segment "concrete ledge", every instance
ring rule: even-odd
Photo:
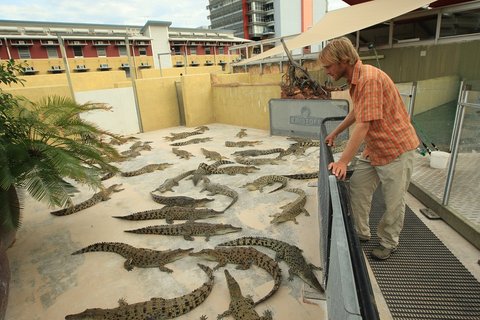
[[[449,206],[443,206],[438,198],[433,195],[423,188],[411,181],[408,191],[426,206],[434,211],[449,225],[477,248],[480,249],[480,229],[462,216],[462,215]]]

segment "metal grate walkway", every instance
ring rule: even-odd
[[[480,319],[480,284],[473,276],[449,250],[407,206],[404,228],[401,234],[398,250],[387,260],[381,261],[370,258],[370,252],[379,243],[376,234],[376,227],[384,210],[383,200],[377,193],[374,197],[370,219],[372,238],[369,242],[362,244],[365,253],[392,315],[394,319],[421,319],[448,320],[452,319],[475,320]]]

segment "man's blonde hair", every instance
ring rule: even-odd
[[[322,65],[329,65],[342,62],[346,62],[351,65],[353,65],[360,59],[358,53],[354,47],[351,41],[346,37],[341,37],[332,40],[328,43],[324,49],[320,52],[319,56],[319,60]]]

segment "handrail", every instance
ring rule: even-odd
[[[360,307],[360,311],[363,319],[367,320],[380,320],[375,300],[363,253],[357,236],[356,236],[351,215],[351,211],[348,190],[345,182],[337,180],[340,202],[341,204],[350,255],[357,293],[358,303]],[[345,117],[331,117],[323,119],[321,124],[320,133],[320,141],[325,141],[327,133],[325,123],[329,121],[341,121]],[[327,165],[334,160],[330,147],[324,145],[320,150],[326,153],[324,156],[327,161]],[[330,272],[327,266],[326,273]],[[318,176],[323,176],[321,171]],[[326,170],[326,168],[320,168],[320,170]],[[328,238],[330,242],[330,236]]]

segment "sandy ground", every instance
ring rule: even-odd
[[[240,127],[212,123],[204,134],[186,138],[211,137],[213,141],[179,147],[195,155],[188,160],[179,158],[172,153],[170,143],[163,138],[173,132],[193,131],[193,128],[177,127],[135,135],[142,141],[151,141],[152,151],[143,151],[141,156],[118,165],[122,171],[135,170],[147,164],[168,162],[174,165],[164,170],[133,177],[115,177],[104,182],[107,187],[115,183],[123,183],[124,190],[111,196],[110,200],[66,217],[54,216],[48,213],[54,209],[26,197],[23,223],[13,247],[8,251],[12,272],[6,320],[64,319],[65,315],[78,313],[88,308],[112,308],[118,306],[118,299],[123,298],[129,303],[145,301],[153,297],[173,298],[189,293],[206,281],[206,274],[196,266],[200,262],[212,267],[216,264],[193,257],[187,257],[166,265],[175,271],[169,274],[154,268],[137,268],[129,272],[123,268],[124,258],[117,254],[100,252],[72,255],[74,251],[97,242],[123,242],[133,246],[161,250],[172,248],[193,248],[197,251],[206,248],[212,248],[218,243],[243,236],[264,236],[279,239],[303,248],[305,257],[314,264],[320,265],[319,242],[319,229],[317,213],[317,188],[307,186],[313,180],[289,180],[288,187],[302,188],[307,194],[306,208],[311,216],[300,215],[297,219],[298,223],[288,222],[278,225],[270,225],[271,215],[281,211],[279,207],[294,200],[298,195],[281,190],[270,194],[271,186],[262,193],[241,188],[244,184],[264,175],[318,171],[318,148],[309,148],[303,156],[289,155],[277,165],[262,165],[260,170],[247,175],[210,175],[210,181],[227,185],[239,193],[239,200],[221,216],[201,222],[227,223],[244,228],[241,232],[212,237],[207,243],[204,237],[196,237],[194,241],[185,241],[183,237],[131,234],[123,231],[151,225],[165,224],[164,220],[140,221],[128,221],[111,218],[116,215],[126,215],[134,212],[163,207],[151,199],[149,192],[161,185],[166,179],[195,168],[202,162],[213,163],[202,155],[200,148],[217,151],[233,161],[233,151],[251,149],[287,148],[292,142],[283,137],[272,136],[266,131],[247,128],[247,136],[241,139],[235,137]],[[288,269],[284,262],[280,262],[284,279],[281,287],[275,295],[255,308],[260,315],[267,309],[272,311],[274,319],[326,319],[326,302],[322,300],[304,300],[304,283],[296,276],[293,281],[287,281]],[[215,271],[215,285],[211,294],[203,304],[177,319],[197,319],[204,314],[213,319],[228,308],[229,299],[223,269]],[[253,266],[250,270],[238,270],[231,264],[228,269],[240,284],[244,295],[251,294],[256,301],[272,289],[273,279],[263,270]],[[182,180],[173,192],[165,192],[164,196],[183,195],[197,198],[207,196],[201,191],[201,184],[194,186],[191,180]],[[226,141],[259,140],[263,143],[255,147],[235,148],[224,147]],[[230,198],[217,194],[207,207],[220,210],[230,203]],[[95,191],[79,186],[81,192],[72,199],[78,203],[91,197]],[[275,252],[258,246],[257,248],[273,257]],[[120,151],[127,150],[131,142],[118,147]],[[321,279],[321,271],[316,274]]]

